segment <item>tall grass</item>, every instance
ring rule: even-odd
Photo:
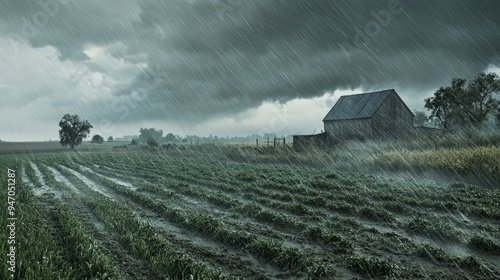
[[[489,146],[491,147],[460,148],[419,151],[401,150],[394,151],[382,154],[376,157],[374,161],[375,164],[384,167],[388,167],[392,169],[435,169],[443,171],[447,171],[467,175],[471,174],[478,175],[483,175],[492,178],[498,177],[500,173],[500,147]]]

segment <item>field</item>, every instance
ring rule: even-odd
[[[170,150],[122,149],[52,153],[2,154],[0,181],[6,187],[9,178],[15,178],[15,210],[16,279],[341,279],[388,278],[405,279],[420,278],[443,279],[500,279],[500,189],[460,183],[442,183],[410,176],[398,178],[366,172],[341,172],[334,168],[316,166],[311,159],[319,154],[306,155],[284,150],[258,156],[259,152],[242,149],[216,150],[204,153],[198,150],[187,151],[175,147]],[[416,166],[419,158],[430,155],[413,151],[398,151],[372,154],[368,164],[399,166],[398,160]],[[4,256],[10,253],[8,221],[2,219],[0,252]],[[9,263],[3,262],[0,279],[10,278]],[[348,159],[342,154],[328,156],[327,163],[335,162]],[[0,193],[3,208],[8,208],[7,192]],[[498,148],[492,148],[487,154],[498,152]],[[300,160],[305,164],[285,164]],[[498,166],[487,172],[495,174]],[[437,164],[428,168],[443,168]]]

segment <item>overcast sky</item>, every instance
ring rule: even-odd
[[[323,129],[321,121],[340,95],[394,88],[412,110],[423,110],[423,100],[441,86],[447,86],[453,77],[472,78],[481,71],[500,71],[500,1],[390,0],[373,1],[289,0],[170,0],[161,1],[86,0],[0,0],[0,139],[9,141],[58,139],[58,122],[65,113],[76,114],[90,121],[94,127],[90,133],[117,137],[137,133],[141,127],[151,127],[182,135],[245,135],[272,132],[280,134],[309,134]]]

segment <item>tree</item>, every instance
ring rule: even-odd
[[[469,83],[468,90],[468,103],[469,107],[467,109],[469,123],[475,126],[478,126],[487,120],[489,114],[495,112],[499,103],[494,97],[493,94],[498,94],[500,90],[500,78],[494,73],[485,74],[484,72],[478,74],[474,80]]]
[[[425,124],[429,119],[429,117],[424,113],[426,112],[419,111],[415,111],[414,113],[415,115],[413,121],[414,126],[424,126]]]
[[[153,147],[158,147],[159,145],[155,138],[151,137],[146,141],[146,142],[148,146]]]
[[[109,142],[113,142],[113,137],[111,136],[109,136],[107,140]]]
[[[73,115],[65,114],[59,123],[59,127],[62,127],[59,131],[60,142],[65,148],[68,144],[73,150],[75,146],[82,144],[82,139],[86,138],[90,131],[93,126],[86,120],[80,120],[77,114]]]
[[[159,143],[163,141],[162,136],[163,138],[163,131],[161,130],[157,130],[153,128],[145,129],[146,128],[141,128],[140,131],[139,140],[144,143],[147,143],[150,138],[154,139],[157,143]]]
[[[175,142],[176,138],[174,134],[172,133],[168,133],[165,137],[165,141],[168,142]]]
[[[94,135],[92,138],[91,143],[103,144],[102,143],[104,142],[104,138],[102,136],[98,135]]]
[[[445,129],[455,126],[470,127],[478,127],[484,123],[488,118],[488,116],[493,114],[499,103],[492,95],[500,92],[500,81],[495,73],[479,73],[474,80],[468,82],[464,79],[454,78],[450,87],[442,87],[435,92],[433,97],[425,99],[425,108],[431,111],[431,117],[435,117],[440,120]]]
[[[460,109],[463,97],[465,94],[465,89],[466,81],[467,80],[463,79],[453,78],[451,87],[442,87],[435,92],[433,97],[425,99],[425,108],[431,111],[431,117],[436,117],[443,124],[444,128],[449,128],[459,122],[461,117],[460,114],[461,109]]]

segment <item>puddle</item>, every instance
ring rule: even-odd
[[[106,176],[98,173],[85,166],[81,165],[79,165],[81,169],[92,173],[112,181],[117,184],[128,187],[130,189],[134,191],[138,190],[136,189],[138,188],[128,182],[123,181],[118,179]],[[97,165],[94,166],[98,167]]]
[[[31,162],[29,162],[29,163],[33,169],[36,175],[39,178],[41,185],[42,183],[42,187],[37,187],[32,184],[29,180],[29,179],[24,171],[24,176],[26,176],[26,177],[22,179],[27,181],[32,188],[33,194],[38,197],[45,196],[43,195],[53,196],[56,198],[60,199],[62,194],[58,191],[51,189],[46,183],[41,172],[38,168],[35,163]]]
[[[61,165],[61,167],[65,169],[70,172],[84,182],[87,186],[93,190],[102,194],[107,197],[112,199],[110,195],[103,191],[101,187],[91,180],[76,171]]]
[[[82,193],[65,177],[58,171],[55,168],[47,166],[48,169],[52,172],[55,179],[55,180],[64,184],[69,188],[75,193],[79,195],[82,195]]]

